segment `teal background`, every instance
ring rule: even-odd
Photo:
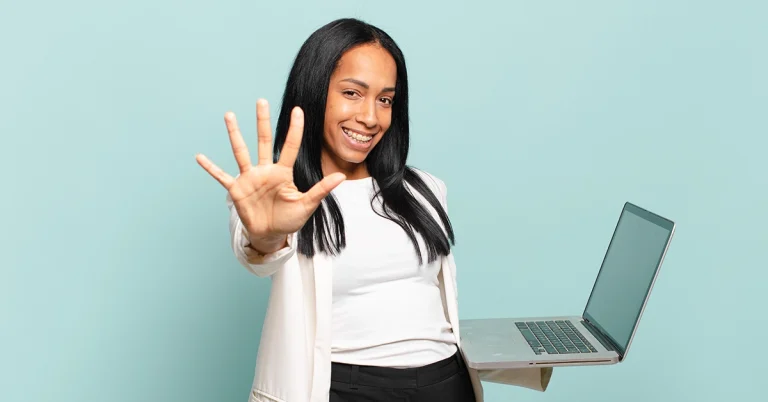
[[[765,368],[767,220],[766,160],[768,103],[768,27],[765,1],[562,1],[212,2],[155,1],[108,2],[3,1],[0,13],[0,167],[4,175],[0,203],[0,400],[45,402],[246,401],[270,284],[240,268],[229,248],[224,190],[195,163],[194,154],[202,152],[233,174],[236,170],[222,117],[227,110],[236,112],[250,144],[255,147],[255,99],[270,99],[274,116],[293,57],[306,36],[332,18],[358,16],[385,29],[399,42],[407,57],[412,95],[412,164],[436,174],[448,184],[450,211],[458,236],[457,254],[461,318],[581,313],[623,201],[631,201],[676,221],[679,227],[626,362],[616,366],[557,369],[546,393],[488,383],[487,401],[762,401]]]

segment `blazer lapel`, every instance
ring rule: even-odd
[[[331,379],[331,367],[329,363],[331,359],[331,338],[333,265],[331,259],[323,253],[316,253],[312,260],[312,268],[314,276],[315,314],[315,325],[314,360],[313,364],[314,372],[312,379],[312,391],[311,402],[328,401],[329,395],[329,386]]]

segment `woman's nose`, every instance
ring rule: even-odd
[[[376,127],[377,123],[376,109],[375,100],[369,101],[367,100],[361,104],[356,120],[360,123],[365,125],[366,127],[371,128]]]

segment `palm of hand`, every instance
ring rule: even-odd
[[[302,194],[293,182],[292,169],[277,165],[267,166],[256,166],[239,176],[229,191],[231,198],[244,226],[252,236],[264,236],[290,234],[299,230],[315,210],[302,201]]]
[[[202,155],[198,155],[196,159],[201,166],[222,185],[227,189],[239,216],[250,236],[259,237],[272,237],[286,235],[297,231],[303,226],[325,197],[346,178],[342,173],[335,173],[326,177],[305,193],[298,190],[293,181],[293,168],[301,142],[304,124],[302,111],[297,107],[292,111],[291,120],[285,143],[278,162],[273,164],[271,147],[272,141],[267,101],[259,101],[257,108],[258,132],[258,165],[252,166],[249,153],[236,122],[234,114],[228,113],[225,118],[234,155],[241,173],[234,179]]]

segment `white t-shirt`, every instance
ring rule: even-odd
[[[346,245],[334,262],[333,287],[332,361],[351,364],[392,367],[416,367],[432,363],[451,356],[456,352],[456,340],[444,310],[438,283],[440,259],[427,264],[427,252],[420,235],[416,233],[422,252],[423,263],[420,265],[411,241],[404,230],[397,224],[376,214],[370,205],[375,186],[371,178],[356,180],[346,180],[333,190],[344,217]],[[381,212],[381,203],[378,197],[374,202],[374,207]]]

